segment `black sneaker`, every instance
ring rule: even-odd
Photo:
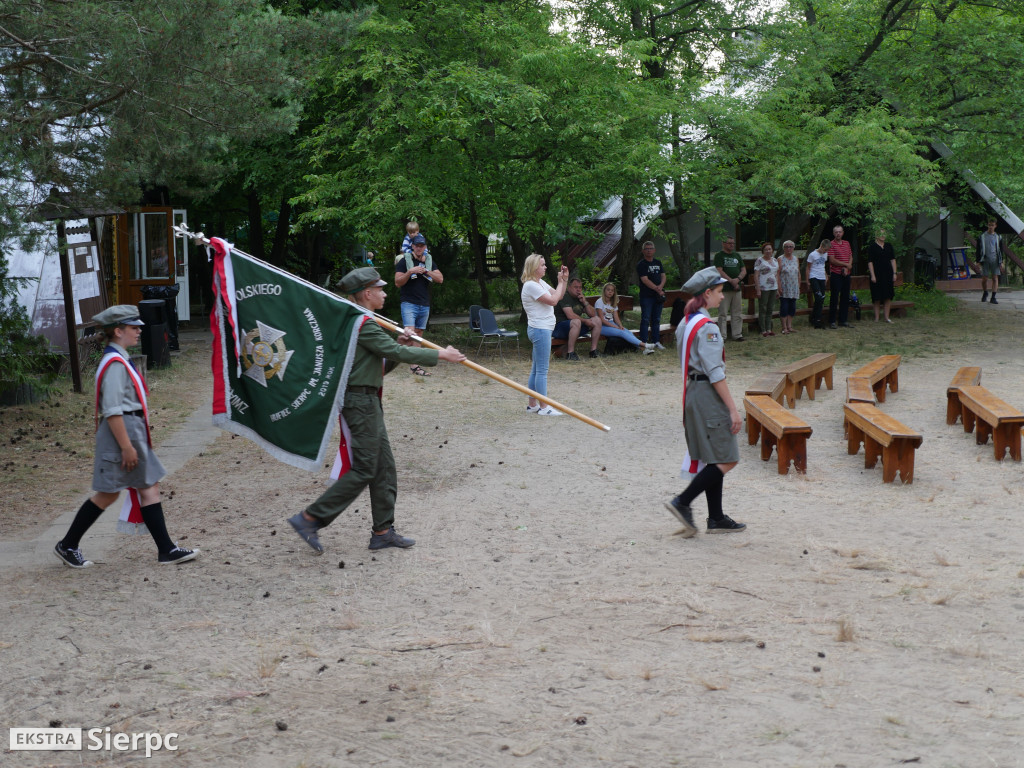
[[[392,525],[387,531],[381,534],[373,533],[371,535],[368,549],[375,550],[391,547],[406,548],[412,547],[416,540],[399,535]]]
[[[591,359],[603,357],[604,355],[600,351],[596,350],[592,350],[589,352],[589,356]]]
[[[85,559],[82,554],[80,549],[74,548],[65,548],[60,541],[55,545],[54,554],[67,566],[73,568],[85,568],[93,565],[93,562]]]
[[[692,537],[698,532],[693,520],[692,511],[690,507],[681,503],[678,496],[665,503],[666,508],[682,523],[684,527],[678,534],[684,538],[688,538]]]
[[[181,563],[193,560],[200,554],[200,550],[184,548],[176,545],[171,551],[165,554],[161,553],[158,558],[160,564],[170,564]]]
[[[317,522],[312,522],[306,519],[302,512],[300,512],[288,519],[289,523],[300,537],[319,555],[324,552],[324,546],[319,542],[318,533],[320,527]]]
[[[829,328],[830,329],[837,329],[838,327],[836,323],[830,323]]]
[[[989,299],[988,298],[989,295],[987,291],[983,291],[983,295],[981,299],[981,302],[985,302]]]
[[[575,352],[570,352],[566,354],[566,361],[580,361],[579,355]]]
[[[990,300],[990,303],[994,304],[998,304],[995,293],[993,293]]]
[[[719,519],[707,518],[707,534],[734,532],[742,532],[747,528],[746,524],[736,522],[726,515]]]

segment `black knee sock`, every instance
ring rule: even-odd
[[[723,475],[715,464],[709,464],[697,474],[686,489],[679,497],[682,504],[690,506],[695,498],[716,484],[721,487]]]
[[[84,534],[95,522],[104,510],[97,506],[90,498],[81,506],[64,538],[60,543],[63,547],[70,549],[77,549]]]
[[[723,517],[722,500],[723,493],[724,475],[719,474],[717,483],[708,487],[705,491],[705,496],[707,501],[709,518],[720,521]]]
[[[160,554],[168,554],[175,546],[171,540],[167,531],[161,502],[141,507],[141,514],[145,523],[157,546]]]

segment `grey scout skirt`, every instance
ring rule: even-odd
[[[166,470],[147,442],[145,422],[141,416],[125,415],[123,418],[127,434],[139,457],[138,465],[130,473],[121,468],[122,452],[111,431],[107,419],[103,419],[96,434],[96,443],[92,486],[94,491],[115,493],[128,488],[148,488],[160,481],[166,474]]]
[[[739,449],[736,437],[731,431],[731,421],[728,409],[708,381],[690,381],[686,388],[685,433],[688,451],[692,458],[708,464],[731,463],[739,461]]]

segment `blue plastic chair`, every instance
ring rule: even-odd
[[[481,339],[478,349],[478,355],[484,344],[497,344],[499,352],[504,360],[502,344],[505,339],[515,338],[518,353],[519,341],[519,335],[517,331],[508,331],[498,327],[495,316],[489,309],[479,308],[479,315]]]

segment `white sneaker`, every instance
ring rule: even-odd
[[[526,406],[526,411],[529,413],[537,413],[541,410],[542,406],[539,404],[532,406]]]
[[[649,344],[642,350],[642,354],[647,355],[655,353],[657,351],[655,346]]]
[[[549,406],[547,406],[540,409],[537,413],[542,416],[559,416],[564,415],[562,412]]]
[[[656,350],[665,350],[666,348],[659,342],[658,342],[654,344]]]

